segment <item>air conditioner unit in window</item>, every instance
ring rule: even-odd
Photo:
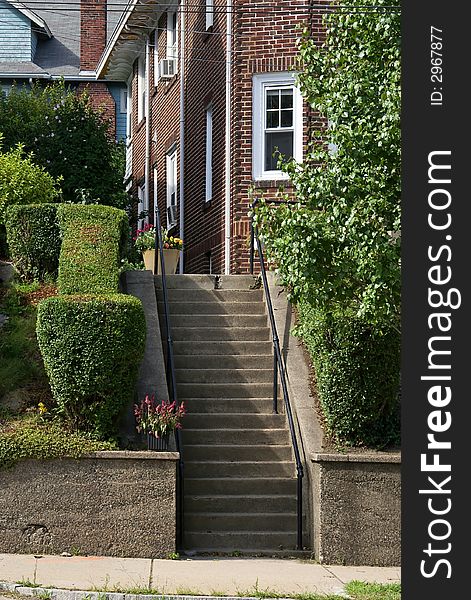
[[[159,78],[170,78],[174,76],[176,72],[176,59],[162,59],[159,64]]]
[[[171,205],[167,207],[167,228],[169,229],[177,224],[177,206],[175,205]]]

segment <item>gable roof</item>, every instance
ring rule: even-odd
[[[5,0],[26,16],[38,27],[48,34],[39,39],[33,63],[28,63],[32,69],[26,69],[26,64],[17,62],[5,63],[0,62],[0,77],[9,77],[30,75],[34,76],[39,72],[45,76],[73,78],[80,79],[80,13],[78,0],[73,3],[63,0],[24,0],[20,2],[16,0]],[[127,4],[127,0],[110,0],[107,6],[107,40],[110,38]]]
[[[33,11],[28,8],[25,4],[16,0],[4,0],[9,4],[29,19],[29,20],[40,28],[44,34],[51,38],[52,34],[46,22],[38,15]]]

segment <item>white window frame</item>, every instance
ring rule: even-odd
[[[128,92],[127,87],[120,90],[119,103],[119,113],[122,114],[127,114],[128,112],[127,108],[128,96]]]
[[[210,27],[213,27],[214,23],[214,0],[206,0],[205,5],[205,19],[206,31],[210,29]]]
[[[252,126],[252,174],[254,180],[285,180],[290,177],[281,170],[265,170],[265,101],[267,88],[293,88],[293,158],[300,163],[303,157],[303,101],[302,96],[296,84],[296,72],[274,72],[272,73],[257,74],[253,76],[253,103]]]
[[[167,11],[167,42],[166,59],[173,59],[177,60],[178,56],[178,13],[175,11]],[[169,25],[174,23],[172,22],[175,17],[175,29]],[[169,43],[172,37],[174,37],[173,43]]]
[[[212,200],[213,155],[213,110],[212,103],[206,107],[205,114],[206,127],[205,144],[205,201],[208,202]]]
[[[147,79],[148,73],[146,57],[145,55],[141,55],[138,59],[138,123],[148,115],[146,113],[147,109],[146,95],[147,93]]]
[[[145,209],[145,184],[140,184],[137,189],[138,195],[138,204],[137,213],[138,217]],[[137,225],[138,229],[142,229],[147,219],[142,219],[138,218],[138,223]]]
[[[173,205],[174,206],[178,206],[178,166],[177,147],[173,146],[167,153],[166,158],[166,205],[167,209],[166,214],[167,230],[176,225],[176,222],[169,222],[168,217],[168,208]],[[172,204],[172,195],[174,195],[175,200]]]
[[[159,80],[159,56],[158,52],[159,44],[159,29],[154,30],[154,87],[157,87]]]

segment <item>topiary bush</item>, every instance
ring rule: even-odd
[[[38,306],[37,334],[40,348],[53,395],[61,412],[74,429],[90,431],[103,439],[116,434],[119,416],[124,407],[132,401],[139,365],[144,353],[146,326],[142,304],[136,297],[119,294],[104,295],[83,295],[61,296],[44,300]]]
[[[58,286],[61,294],[89,294],[114,293],[118,291],[120,258],[128,233],[128,225],[126,213],[121,210],[106,206],[98,205],[78,205],[64,204],[59,207],[58,215],[62,238],[62,245],[59,260],[59,269]]]
[[[57,216],[58,205],[52,204],[35,204],[22,206],[18,205],[9,207],[6,212],[5,222],[10,256],[18,272],[23,279],[30,281],[37,279],[42,281],[49,276],[55,278],[57,274],[61,242],[60,231]]]
[[[394,328],[385,329],[380,333],[362,318],[347,312],[327,313],[313,309],[310,305],[301,303],[299,307],[299,323],[296,333],[304,338],[315,367],[318,393],[328,431],[338,443],[350,445],[382,447],[398,443],[400,431],[399,404],[400,333]]]

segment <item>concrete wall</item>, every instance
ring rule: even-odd
[[[401,565],[401,491],[400,458],[397,454],[350,455],[330,454],[315,454],[312,459],[314,467],[314,478],[313,497],[315,538],[314,543],[315,556],[321,562],[329,564],[392,566]]]
[[[64,552],[94,555],[152,558],[164,558],[175,549],[175,498],[177,453],[165,452],[120,452],[98,452],[85,458],[42,461],[36,460],[23,460],[11,469],[0,469],[0,553],[57,554]]]

